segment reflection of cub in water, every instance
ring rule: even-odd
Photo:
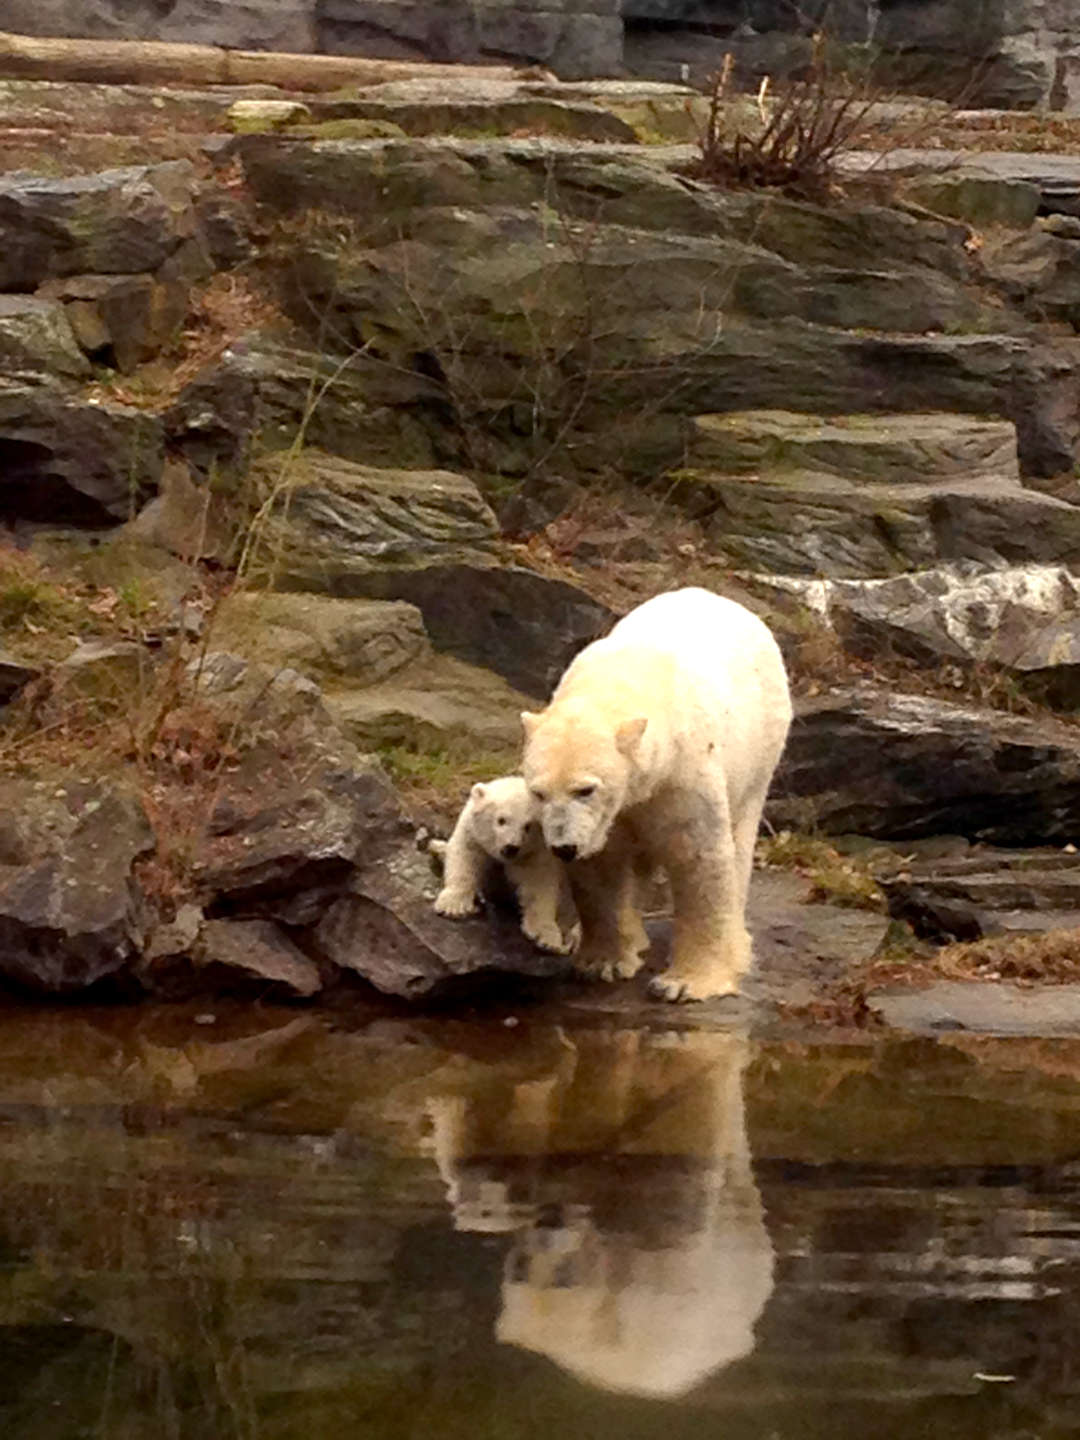
[[[678,1396],[753,1349],[754,1326],[772,1289],[773,1254],[751,1168],[741,1091],[747,1044],[740,1034],[694,1034],[673,1039],[627,1032],[578,1035],[550,1077],[476,1097],[435,1102],[436,1155],[459,1229],[512,1233],[503,1279],[499,1339],[545,1355],[580,1378],[613,1390],[652,1396]]]

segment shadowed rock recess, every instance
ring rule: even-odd
[[[791,664],[798,715],[767,813],[773,828],[911,842],[952,835],[971,868],[884,876],[887,905],[922,936],[961,938],[1074,912],[1072,846],[1080,841],[1080,220],[1080,169],[1058,156],[984,156],[973,170],[907,156],[894,190],[856,178],[826,206],[687,178],[702,96],[681,84],[592,79],[573,84],[500,70],[489,79],[418,76],[329,95],[0,81],[0,784],[0,977],[22,992],[176,995],[224,989],[303,1001],[376,991],[411,1002],[462,997],[503,971],[536,985],[566,975],[568,961],[534,951],[501,905],[460,924],[436,917],[427,832],[445,830],[473,784],[517,764],[520,710],[543,703],[574,654],[649,594],[696,583],[742,598],[773,624]],[[803,44],[809,33],[768,6],[593,3],[441,7],[379,3],[283,4],[94,9],[93,32],[257,46],[384,46],[386,53],[525,56],[594,75],[676,39]],[[797,953],[831,975],[870,958],[886,917],[803,906],[799,878],[761,876],[759,999],[815,995]],[[897,53],[948,51],[956,8],[943,3],[874,8]],[[1005,87],[1041,65],[1016,17],[986,31],[987,73]],[[58,3],[19,8],[19,25],[65,34],[74,8]],[[856,43],[862,7],[843,6]],[[1046,21],[1042,60],[1061,37]]]

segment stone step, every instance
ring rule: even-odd
[[[857,579],[879,577],[965,559],[997,564],[1080,564],[1080,507],[1030,490],[1007,478],[960,480],[941,485],[874,485],[796,472],[785,482],[682,471],[670,491],[703,525],[709,550],[740,568],[779,575]]]
[[[781,410],[758,410],[699,416],[692,422],[688,464],[732,475],[751,475],[764,480],[790,481],[794,476],[830,476],[871,485],[932,484],[987,478],[1019,481],[1016,430],[1010,422],[982,416],[942,413],[883,415],[859,414],[823,417]]]

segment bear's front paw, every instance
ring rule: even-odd
[[[542,950],[561,955],[572,954],[573,948],[570,940],[565,938],[557,924],[534,924],[525,922],[522,927],[523,932],[530,941]]]
[[[475,892],[455,891],[447,887],[440,892],[435,902],[435,909],[438,914],[450,918],[462,918],[475,914],[479,908]]]
[[[737,995],[739,991],[738,978],[733,976],[693,977],[670,972],[652,977],[648,986],[648,992],[651,998],[671,1002],[692,1002]]]
[[[584,978],[610,983],[633,978],[644,964],[643,958],[634,951],[627,950],[621,954],[591,954],[587,956],[579,955],[575,967]]]

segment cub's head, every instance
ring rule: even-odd
[[[495,859],[512,860],[539,842],[540,834],[538,807],[532,799],[523,778],[512,776],[474,785],[470,797],[470,833],[479,845]]]
[[[647,726],[646,718],[636,718],[613,727],[576,706],[566,705],[539,715],[524,712],[521,717],[525,732],[523,772],[531,797],[539,809],[545,842],[557,857],[565,861],[587,858],[600,852],[606,844],[613,822],[625,804]]]

